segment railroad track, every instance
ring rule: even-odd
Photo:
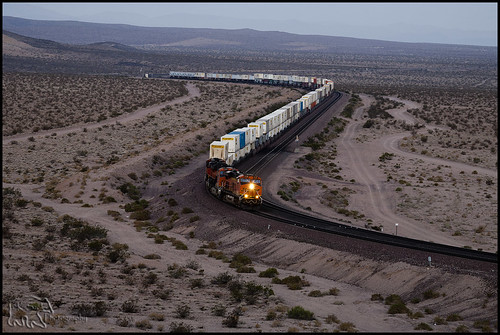
[[[252,212],[256,215],[277,221],[289,224],[319,231],[331,234],[335,234],[348,237],[390,245],[446,255],[459,257],[493,263],[498,263],[498,254],[492,253],[430,242],[413,239],[384,233],[327,220],[301,213],[279,205],[265,199],[260,210]]]
[[[298,212],[264,199],[261,209],[253,212],[256,215],[289,224],[319,231],[331,234],[335,234],[358,239],[406,248],[476,260],[493,263],[498,263],[498,254],[492,253],[413,239],[389,234],[368,229],[356,227],[315,217]],[[267,148],[263,149],[261,153],[262,157],[255,161],[250,162],[251,166],[245,169],[247,173],[257,174],[268,164],[275,158],[301,133],[314,122],[327,110],[341,98],[342,94],[336,92],[331,96],[321,105],[296,127],[293,127],[284,133],[281,138]],[[248,166],[249,162],[237,164],[239,165]]]
[[[257,161],[250,162],[250,167],[242,168],[249,164],[245,162],[242,162],[236,165],[237,168],[250,174],[258,175],[260,171],[264,168],[291,143],[305,130],[319,118],[333,105],[342,97],[342,93],[338,92],[333,92],[330,96],[307,115],[298,124],[285,131],[275,142],[269,145],[269,147],[262,149],[263,156]]]

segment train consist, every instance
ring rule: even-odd
[[[211,193],[223,200],[231,202],[240,207],[249,206],[253,208],[262,204],[262,180],[255,176],[242,173],[233,166],[249,155],[259,150],[275,140],[287,129],[308,113],[314,112],[314,108],[333,92],[334,84],[332,80],[314,77],[295,76],[257,73],[252,75],[170,71],[170,78],[208,80],[237,82],[300,87],[313,90],[298,99],[250,123],[245,127],[236,129],[210,144],[209,158],[206,163],[205,183]]]

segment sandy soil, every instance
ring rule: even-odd
[[[94,332],[167,331],[174,329],[173,323],[188,325],[193,332],[316,332],[345,331],[376,332],[412,332],[423,322],[437,332],[452,332],[458,329],[480,332],[476,322],[483,321],[491,329],[497,329],[497,293],[496,266],[484,273],[451,273],[440,267],[429,266],[424,259],[422,266],[369,259],[361,256],[287,238],[286,228],[300,236],[300,229],[283,227],[254,219],[229,207],[222,217],[213,207],[214,201],[187,198],[201,183],[192,175],[203,166],[206,156],[198,155],[173,174],[149,179],[144,184],[144,196],[160,211],[174,210],[181,215],[171,230],[158,232],[185,243],[187,250],[179,250],[169,243],[155,243],[152,231],[137,231],[135,223],[122,208],[129,201],[115,187],[132,172],[150,171],[148,158],[180,149],[179,142],[186,143],[198,135],[210,134],[210,129],[199,128],[196,132],[178,133],[177,142],[167,142],[111,165],[85,173],[75,173],[61,180],[57,186],[68,202],[48,198],[43,184],[3,182],[3,187],[19,188],[23,198],[32,202],[17,209],[16,221],[9,224],[13,238],[3,240],[4,330],[19,332],[34,331],[90,331]],[[497,193],[491,190],[492,198],[482,197],[485,185],[472,181],[489,176],[497,183],[496,171],[409,153],[398,146],[398,141],[409,134],[398,128],[387,126],[380,129],[363,129],[363,107],[357,109],[342,135],[334,141],[339,151],[334,161],[341,167],[342,181],[292,168],[296,159],[310,152],[309,148],[300,147],[282,163],[283,168],[268,185],[270,194],[276,194],[280,185],[292,179],[301,181],[303,186],[296,195],[302,209],[308,206],[316,213],[337,219],[339,215],[317,201],[323,196],[324,184],[329,189],[347,187],[353,191],[349,200],[349,208],[358,210],[375,225],[384,225],[384,232],[395,233],[395,228],[386,222],[399,223],[398,235],[493,251],[497,250],[496,214],[478,234],[473,216],[455,220],[463,212],[449,213],[450,219],[442,224],[437,220],[432,224],[423,219],[434,205],[416,201],[443,201],[442,206],[465,207],[471,212],[476,207],[496,211]],[[129,257],[123,262],[113,263],[87,252],[74,251],[66,239],[45,240],[45,247],[36,247],[34,242],[51,232],[48,227],[60,227],[64,213],[108,229],[108,242],[128,244]],[[54,313],[44,310],[54,320],[45,327],[35,326],[31,329],[12,322],[21,319],[20,307],[6,303],[16,301],[25,306],[37,301],[32,295],[41,297],[43,292],[52,301],[63,301]],[[225,271],[244,283],[253,282],[273,289],[274,295],[258,298],[256,303],[234,300],[227,288],[210,282]],[[423,171],[443,170],[455,178],[464,177],[457,185],[417,186],[417,174],[401,192],[395,192],[401,180],[417,167]],[[197,252],[211,240],[229,258],[241,251],[251,252],[255,273],[238,273],[224,261]],[[105,301],[109,308],[104,316],[77,319],[70,307],[76,302],[92,302]],[[257,275],[270,267],[278,268],[279,278],[299,275],[307,285],[297,291]],[[412,313],[388,314],[389,306],[372,298],[378,294],[384,297],[395,294],[403,298]],[[314,313],[315,320],[298,320],[288,317],[286,312],[296,305]],[[414,107],[413,102],[405,101],[405,108],[391,111],[394,116],[410,123],[415,121],[405,110]],[[120,308],[127,299],[136,299],[141,311],[127,314]],[[240,306],[239,327],[230,328],[222,323]],[[118,201],[104,204],[94,196],[103,188]],[[467,184],[464,202],[449,198],[462,183]],[[153,291],[166,288],[173,290],[167,300],[159,299]],[[176,312],[182,303],[190,306],[190,315],[183,318]],[[384,151],[396,154],[389,163],[380,163],[378,159]],[[215,316],[212,309],[220,304],[226,307],[226,316]],[[159,277],[154,284],[146,285],[143,279],[152,272]],[[363,226],[367,221],[339,217],[353,224]],[[167,197],[174,197],[180,205],[168,208]],[[35,217],[43,218],[44,224],[39,227],[30,222]],[[182,205],[194,209],[194,214],[181,214]],[[180,267],[185,270],[183,276],[175,277],[172,272]],[[268,231],[254,232],[252,226],[271,227]],[[52,252],[56,259],[53,263],[46,261],[48,252]],[[124,275],[126,266],[134,266],[134,273]],[[119,221],[109,215],[109,210],[118,211]],[[192,98],[198,94],[193,86],[188,86]],[[362,95],[365,107],[370,103],[370,96]],[[308,295],[317,290],[324,293],[317,297]],[[445,319],[451,315],[458,315],[460,320]],[[162,257],[158,259],[143,258],[153,254]],[[40,262],[45,263],[42,270],[35,269]],[[424,292],[436,293],[424,299]],[[387,182],[387,173],[392,174],[392,181]],[[199,216],[198,220],[190,220],[195,214]],[[205,283],[199,288],[192,283]],[[93,207],[82,207],[83,202]]]
[[[290,156],[285,164],[287,167],[272,181],[270,194],[277,194],[280,186],[292,180],[298,180],[305,186],[295,195],[301,208],[311,207],[313,212],[329,217],[346,219],[315,200],[322,197],[325,189],[336,189],[347,186],[352,192],[348,208],[365,214],[365,219],[361,221],[349,218],[349,223],[363,227],[366,223],[366,218],[371,219],[374,226],[381,226],[384,232],[395,234],[397,222],[398,235],[418,239],[462,247],[467,246],[492,252],[497,251],[497,196],[494,186],[497,180],[497,170],[432,157],[403,150],[399,144],[403,139],[410,136],[410,132],[387,128],[381,131],[362,128],[366,120],[363,114],[365,109],[373,102],[373,97],[361,95],[364,105],[357,109],[343,132],[335,142],[338,154],[336,160],[326,160],[335,162],[341,171],[342,181],[304,173],[304,171],[293,168],[293,162],[311,151],[309,148],[299,147],[294,155]],[[404,107],[388,111],[394,118],[411,125],[419,122],[406,110],[420,107],[417,103],[392,97],[390,98],[405,103]],[[414,169],[422,174],[436,172],[451,178],[443,185],[418,185],[417,178],[409,176]],[[444,209],[447,213],[446,226],[433,221],[429,214],[431,208],[436,209],[438,218]],[[470,211],[475,209],[481,211],[491,211],[491,218],[476,219],[481,216],[470,215]],[[474,180],[481,179],[493,179],[491,187],[483,185],[474,185]],[[390,153],[394,155],[388,163],[380,163],[379,158],[385,153]],[[400,180],[407,180],[412,187],[404,187],[403,192],[394,192],[397,187],[403,185]],[[483,234],[475,234],[473,230],[481,225],[488,227]],[[427,128],[436,130],[436,126],[430,125],[419,130],[418,133],[425,133]],[[491,192],[492,198],[484,198],[484,192]],[[283,204],[292,204],[277,198]],[[387,181],[390,174],[393,182]],[[469,211],[469,215],[464,216],[464,211]],[[441,208],[436,208],[438,202]],[[443,221],[442,217],[437,219]]]

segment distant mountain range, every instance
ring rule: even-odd
[[[74,21],[60,21],[32,20],[7,16],[3,16],[3,30],[34,38],[54,41],[60,43],[76,45],[111,42],[141,49],[164,51],[190,49],[203,50],[292,52],[347,53],[397,55],[430,54],[451,52],[476,53],[480,52],[497,53],[497,47],[487,47],[425,43],[409,43],[318,35],[302,35],[272,31],[260,31],[249,29],[239,29],[235,30],[225,29],[150,27],[144,27],[121,24],[105,24]]]

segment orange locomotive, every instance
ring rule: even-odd
[[[252,175],[244,174],[235,168],[227,165],[224,160],[216,158],[211,158],[206,161],[206,172],[205,177],[206,187],[216,196],[220,199],[234,204],[239,207],[252,209],[259,207],[262,203],[262,183],[261,178]]]

